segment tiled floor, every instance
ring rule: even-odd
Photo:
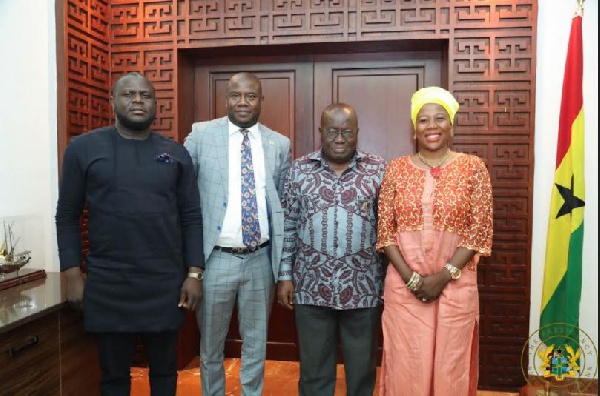
[[[297,388],[297,380],[299,372],[299,366],[297,362],[274,361],[267,361],[265,373],[265,385],[264,396],[291,396],[298,395]],[[177,396],[201,396],[198,359],[194,359],[187,368],[179,372]],[[226,375],[226,396],[239,396],[241,392],[238,376],[240,359],[226,359],[225,365]],[[146,396],[150,395],[146,368],[132,368],[132,389],[131,396]],[[338,365],[336,391],[335,396],[345,396],[345,391],[344,373],[343,366]],[[479,391],[477,396],[518,396],[518,393],[509,393],[485,391]],[[379,395],[376,390],[374,396]]]

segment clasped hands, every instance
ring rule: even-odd
[[[420,278],[411,291],[414,296],[424,302],[432,301],[438,298],[445,287],[451,279],[449,275],[448,271],[443,270],[433,274],[425,276],[420,276]]]

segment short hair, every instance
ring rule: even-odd
[[[115,96],[116,90],[118,86],[124,78],[135,76],[136,77],[140,77],[144,79],[154,88],[153,84],[151,82],[146,76],[139,72],[135,71],[131,72],[128,72],[123,74],[119,76],[113,85],[113,87],[111,92],[112,96]]]
[[[348,113],[349,116],[355,118],[358,123],[358,117],[354,108],[350,105],[346,103],[340,102],[336,102],[338,103],[333,103],[329,105],[322,111],[321,118],[321,125],[323,125],[325,121],[324,121],[326,116],[330,116],[332,113],[342,111]]]
[[[262,83],[260,79],[255,74],[248,72],[238,72],[230,77],[230,78],[227,85],[227,90],[229,90],[229,88],[233,80],[241,78],[241,79],[245,79],[253,81],[257,83],[260,91],[261,96],[263,95],[262,90]]]

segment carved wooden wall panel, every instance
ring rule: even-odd
[[[152,81],[156,89],[156,95],[158,103],[157,117],[152,129],[174,139],[177,133],[176,112],[177,106],[175,84],[177,77],[176,67],[175,18],[176,3],[172,1],[116,1],[111,1],[110,16],[111,72],[113,81],[125,72],[136,71],[143,73]]]
[[[106,125],[110,122],[109,92],[110,86],[110,58],[108,28],[108,13],[109,7],[108,0],[67,0],[65,7],[65,20],[66,26],[64,39],[65,53],[67,114],[65,127],[69,138],[95,128]]]
[[[188,131],[181,131],[178,122],[181,96],[177,96],[178,87],[184,80],[180,50],[311,43],[395,42],[399,51],[409,42],[412,49],[427,50],[427,39],[447,42],[447,70],[442,72],[444,85],[454,92],[461,105],[456,121],[454,149],[480,155],[489,167],[494,190],[494,208],[495,236],[492,256],[483,260],[479,270],[481,297],[481,319],[480,388],[516,388],[523,384],[520,368],[520,350],[528,335],[530,280],[530,257],[532,218],[534,114],[537,6],[537,0],[187,0],[67,0],[65,44],[67,83],[66,103],[68,111],[66,137],[109,122],[108,93],[110,83],[121,73],[134,70],[145,73],[156,85],[159,104],[155,130],[179,140]]]
[[[59,165],[62,165],[62,153],[71,138],[87,131],[109,124],[111,119],[109,100],[110,82],[110,66],[108,0],[66,0],[56,2],[57,27],[58,113],[58,133]],[[81,220],[83,256],[88,252],[87,226],[87,210]]]

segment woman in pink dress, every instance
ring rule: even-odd
[[[477,392],[479,305],[476,270],[479,256],[491,254],[492,236],[492,192],[489,174],[482,160],[475,156],[450,151],[449,143],[453,133],[453,119],[460,105],[448,91],[438,87],[427,87],[416,92],[411,99],[411,117],[418,146],[418,153],[393,160],[386,170],[379,198],[378,249],[384,252],[390,263],[384,285],[384,308],[382,320],[384,340],[380,396],[475,396]]]

